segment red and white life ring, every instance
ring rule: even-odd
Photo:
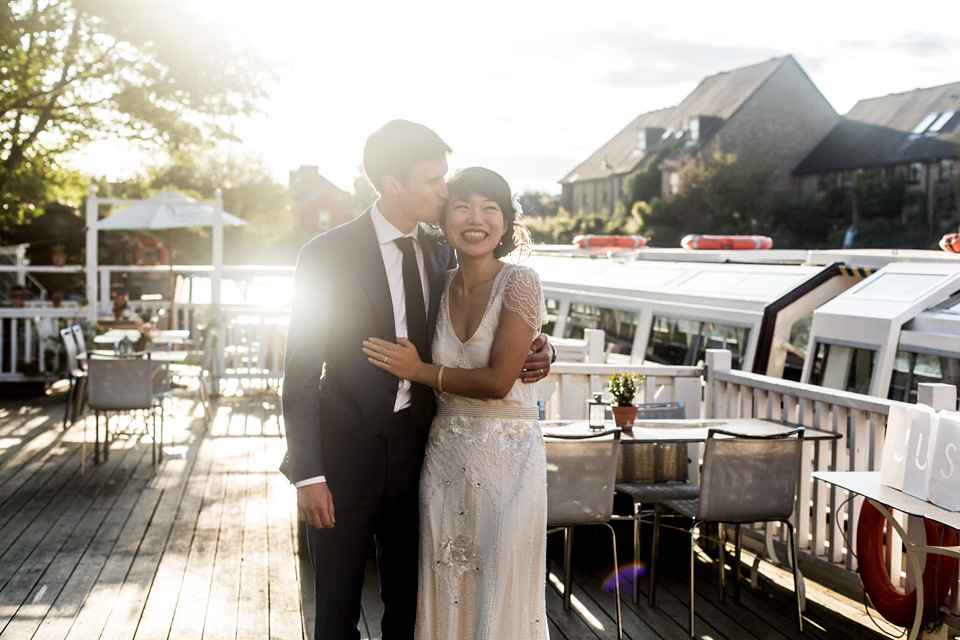
[[[165,264],[167,260],[167,251],[162,242],[155,238],[149,237],[145,237],[137,243],[133,251],[133,255],[134,263],[141,266],[151,266],[161,264]]]
[[[886,565],[883,543],[887,520],[870,502],[864,500],[858,520],[856,542],[858,569],[864,588],[877,610],[890,622],[902,626],[910,626],[915,616],[916,606],[916,591],[903,592],[891,583]],[[942,600],[955,583],[951,584],[956,560],[945,556],[928,553],[922,574],[924,597],[924,615],[935,613],[938,599]],[[958,544],[958,531],[928,519],[924,519],[925,533],[928,544],[954,546]]]
[[[572,242],[579,248],[592,249],[607,248],[612,249],[638,249],[644,247],[647,242],[647,238],[637,235],[598,235],[589,234],[576,236]]]
[[[731,235],[696,235],[692,234],[684,237],[680,242],[682,247],[689,250],[767,250],[772,248],[773,244],[772,238],[766,236],[752,235],[747,236]]]
[[[960,253],[960,234],[954,233],[943,235],[939,243],[940,248],[945,251],[953,253]]]

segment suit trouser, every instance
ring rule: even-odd
[[[310,553],[315,575],[316,609],[315,640],[356,640],[360,638],[358,626],[362,588],[371,539],[375,539],[381,598],[384,606],[381,628],[384,640],[410,640],[414,637],[417,603],[419,532],[419,478],[423,455],[422,436],[409,434],[409,409],[393,415],[393,424],[383,424],[383,441],[372,441],[373,455],[366,457],[372,468],[365,470],[364,487],[353,492],[347,504],[339,504],[334,486],[335,526],[331,529],[309,528]]]

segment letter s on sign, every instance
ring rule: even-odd
[[[953,458],[953,454],[956,454],[958,449],[956,443],[952,442],[948,442],[945,448],[946,461],[949,465],[949,473],[945,473],[943,469],[940,470],[941,477],[945,480],[953,476],[955,468]]]

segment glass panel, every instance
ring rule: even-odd
[[[785,291],[792,289],[806,277],[797,275],[761,273],[750,275],[730,288],[730,293],[746,293],[757,296],[768,297],[774,297]]]
[[[653,323],[645,356],[646,360],[666,365],[695,365],[704,360],[706,348],[731,350],[733,368],[742,369],[743,351],[749,336],[749,329],[716,323],[654,316]]]
[[[926,291],[941,281],[946,276],[931,274],[916,274],[886,273],[877,277],[874,281],[848,295],[909,301],[917,299]]]
[[[939,115],[935,121],[930,126],[926,133],[931,134],[937,134],[957,112],[956,110],[948,110]]]
[[[942,383],[954,385],[960,384],[960,360],[953,358],[942,356],[898,350],[895,358],[894,369],[888,394],[888,398],[916,404],[918,387],[919,383]]]
[[[659,316],[654,316],[645,356],[647,360],[661,364],[676,365],[685,365],[690,356],[691,344],[699,342],[700,334],[700,322]]]
[[[608,362],[610,354],[630,355],[639,317],[638,312],[598,307],[579,303],[573,303],[570,308],[563,338],[583,339],[585,329],[602,329],[605,333],[605,344],[604,349]],[[616,362],[622,362],[623,358],[618,358]]]
[[[717,292],[726,291],[733,287],[745,278],[744,273],[727,273],[709,271],[699,273],[683,282],[676,285],[676,289],[681,291],[687,290]]]
[[[935,112],[929,114],[924,117],[912,131],[912,133],[916,134],[920,134],[924,132],[937,117],[938,114]]]
[[[868,393],[875,360],[875,351],[851,347],[818,343],[817,354],[811,377],[811,383],[830,388],[864,394]]]
[[[705,349],[726,349],[732,353],[732,368],[742,370],[743,354],[749,334],[749,328],[716,324],[708,321],[704,326],[704,340],[701,341],[701,345],[696,362],[705,361]]]
[[[547,314],[547,320],[542,328],[542,332],[548,335],[553,335],[558,317],[559,305],[559,301],[551,298],[546,298],[545,303]]]

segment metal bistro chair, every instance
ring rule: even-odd
[[[699,498],[695,500],[669,500],[657,503],[655,510],[651,578],[651,605],[655,599],[661,516],[668,509],[694,519],[690,528],[690,636],[694,637],[694,536],[700,525],[706,523],[720,523],[719,589],[721,602],[725,596],[724,555],[723,524],[735,524],[735,570],[734,601],[739,602],[740,589],[741,525],[757,522],[782,522],[787,528],[797,607],[797,627],[802,632],[802,609],[795,533],[789,518],[793,515],[800,470],[800,462],[804,431],[803,427],[767,436],[739,434],[713,428],[709,429],[704,452]]]
[[[621,430],[616,429],[590,434],[567,435],[553,434],[545,436],[547,468],[547,534],[564,531],[564,610],[569,612],[572,587],[572,555],[574,527],[582,524],[605,525],[611,533],[615,583],[618,637],[622,639],[621,607],[615,533],[609,522],[612,515],[616,465]]]
[[[145,421],[152,440],[152,456],[155,471],[162,458],[163,416],[160,394],[155,392],[154,379],[158,364],[148,358],[132,357],[98,357],[88,359],[88,406],[95,411],[95,464],[100,463],[99,418],[102,411],[105,415],[103,454],[104,460],[108,459],[110,432],[109,424],[110,412],[141,411],[149,413],[150,421]],[[158,409],[160,414],[159,427],[157,417]],[[87,440],[84,436],[84,449]]]
[[[201,338],[199,349],[190,349],[190,358],[194,359],[191,363],[169,363],[169,375],[178,382],[184,378],[193,378],[197,380],[200,405],[203,410],[204,427],[209,428],[212,418],[211,393],[211,374],[215,350],[219,344],[217,331],[210,329],[205,329]]]
[[[663,500],[688,500],[698,498],[699,486],[688,481],[688,443],[651,443],[632,443],[622,446],[617,468],[616,491],[629,496],[633,503],[632,513],[628,515],[614,515],[613,520],[629,520],[633,522],[633,554],[634,572],[632,601],[637,604],[639,597],[639,575],[641,544],[641,523],[645,516],[653,516],[653,505]],[[685,408],[683,402],[640,404],[636,420],[667,419],[685,419]],[[645,504],[648,510],[643,510]]]
[[[83,407],[86,389],[87,372],[85,368],[85,360],[81,360],[80,354],[72,326],[59,330],[64,345],[66,358],[66,367],[70,385],[66,403],[63,428],[65,430],[75,422]],[[85,357],[85,349],[83,351]]]

